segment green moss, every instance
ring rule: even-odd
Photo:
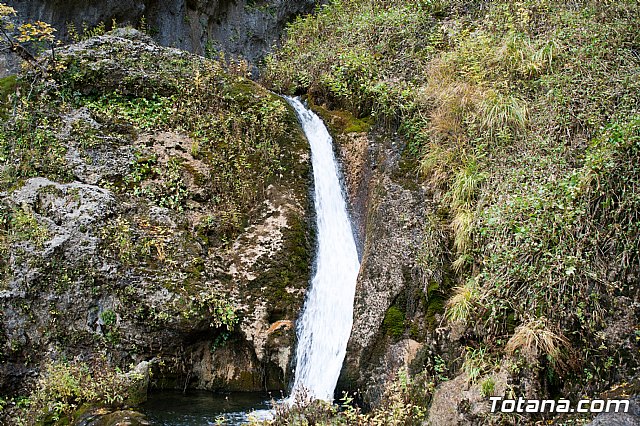
[[[391,306],[387,311],[384,318],[383,322],[383,326],[386,333],[390,336],[397,338],[401,337],[404,333],[405,329],[405,313],[395,306]]]
[[[368,132],[373,124],[374,120],[372,117],[367,117],[360,119],[354,118],[356,117],[351,116],[346,125],[344,132],[347,133],[359,133]]]
[[[4,101],[12,93],[14,92],[17,86],[17,75],[11,75],[0,79],[0,96]]]
[[[86,417],[90,416],[92,411],[96,408],[94,405],[90,404],[84,404],[78,408],[73,414],[73,417],[72,415],[74,421],[78,421],[84,417]]]
[[[444,314],[445,308],[444,310],[445,300],[443,297],[436,296],[431,298],[430,297],[428,304],[427,303],[426,318],[427,326],[430,330],[434,330],[438,324],[436,316]]]
[[[351,112],[344,110],[330,110],[313,103],[311,98],[307,99],[311,102],[311,109],[319,116],[323,119],[323,120],[335,134],[356,133],[365,133],[370,131],[375,119],[370,116],[362,118],[356,118]]]
[[[0,79],[0,117],[5,118],[7,115],[8,103],[8,99],[11,94],[14,93],[17,87],[17,76],[12,75],[7,77]]]
[[[303,219],[296,216],[288,216],[289,227],[283,234],[284,247],[277,255],[269,260],[270,269],[260,274],[259,278],[254,281],[252,287],[259,291],[259,297],[268,299],[270,310],[277,316],[291,318],[295,317],[300,307],[300,298],[296,294],[287,292],[287,288],[299,289],[306,287],[310,279],[311,251],[310,233],[308,225]],[[264,286],[268,287],[268,291],[261,291]]]

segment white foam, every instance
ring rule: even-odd
[[[302,314],[297,323],[298,345],[296,351],[296,368],[291,400],[300,392],[311,398],[333,401],[333,395],[346,353],[346,349],[353,323],[353,306],[356,282],[360,266],[354,237],[339,177],[330,134],[320,118],[301,103],[298,99],[286,98],[296,111],[311,148],[315,190],[314,199],[317,227],[316,273],[313,277]]]

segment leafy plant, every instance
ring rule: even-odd
[[[470,383],[474,384],[481,377],[489,371],[492,365],[487,353],[486,348],[482,347],[475,349],[467,347],[465,351],[465,358],[462,367],[462,369],[466,374]]]
[[[28,398],[28,404],[23,405],[15,414],[13,421],[17,424],[35,424],[39,422],[67,422],[71,420],[74,412],[84,404],[97,404],[115,408],[122,407],[129,397],[132,390],[143,377],[133,374],[125,374],[110,367],[104,359],[98,358],[89,363],[74,361],[67,361],[53,362],[44,367],[43,371],[36,384],[35,388]]]

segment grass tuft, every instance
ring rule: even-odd
[[[554,327],[550,325],[546,319],[542,318],[530,320],[518,327],[515,333],[509,340],[505,348],[506,353],[513,355],[517,350],[526,358],[534,362],[538,359],[540,355],[548,357],[547,358],[558,372],[566,372],[570,369],[567,362],[571,348],[570,343],[567,338]]]
[[[477,280],[475,278],[471,278],[462,286],[455,287],[453,290],[453,296],[446,302],[446,315],[449,320],[455,322],[465,322],[472,318],[476,305],[479,301],[480,297]]]
[[[490,137],[495,139],[508,132],[517,133],[524,130],[527,122],[527,108],[525,103],[514,94],[505,95],[496,91],[491,91],[480,105],[481,128],[485,131],[489,133]]]
[[[472,243],[474,220],[474,214],[471,210],[464,208],[459,208],[456,213],[452,221],[451,226],[454,237],[454,247],[457,253],[461,255],[468,253],[472,247]]]

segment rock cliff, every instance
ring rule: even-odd
[[[226,73],[223,65],[176,50],[161,47],[134,30],[121,30],[60,50],[58,68],[45,78],[21,76],[11,99],[15,108],[2,132],[5,157],[0,203],[2,222],[2,281],[0,285],[0,387],[5,394],[17,391],[39,374],[41,366],[50,360],[87,359],[106,353],[111,364],[123,368],[141,361],[152,361],[155,372],[151,385],[158,387],[240,390],[283,389],[287,386],[294,337],[293,324],[302,303],[309,276],[312,237],[309,222],[309,152],[293,112],[284,101],[244,78]]]
[[[235,56],[241,56],[252,62],[260,60],[278,39],[286,23],[299,15],[311,12],[318,1],[314,0],[293,1],[289,0],[215,0],[211,1],[195,0],[150,0],[93,2],[86,0],[63,1],[55,0],[7,0],[7,4],[14,7],[23,18],[48,22],[58,29],[59,37],[68,38],[68,26],[71,22],[78,30],[85,25],[90,28],[102,22],[109,27],[114,19],[118,25],[128,24],[136,27],[143,23],[160,44],[179,48],[199,54],[212,53],[220,50]]]
[[[360,242],[361,266],[354,305],[354,324],[338,389],[358,393],[365,402],[375,404],[381,398],[386,383],[393,379],[399,368],[409,367],[418,354],[427,351],[425,341],[430,341],[435,346],[435,330],[442,313],[442,295],[439,290],[446,278],[440,269],[429,270],[422,261],[424,253],[423,242],[428,235],[434,250],[430,255],[445,259],[447,241],[442,233],[433,233],[433,217],[435,210],[427,189],[416,184],[411,174],[412,167],[403,157],[404,141],[378,128],[371,128],[369,122],[355,118],[345,111],[331,111],[320,106],[315,107],[332,129],[338,155],[342,159],[344,179],[351,206],[351,212]]]

